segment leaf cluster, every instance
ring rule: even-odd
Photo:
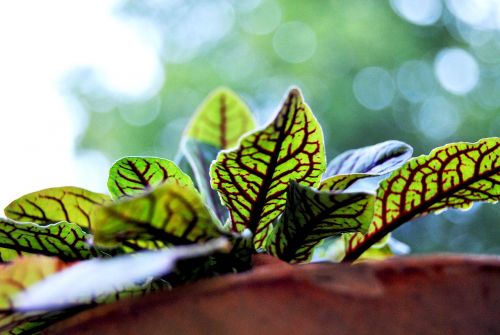
[[[176,162],[158,157],[125,157],[114,163],[110,170],[108,182],[109,195],[96,193],[76,187],[57,187],[30,193],[15,200],[5,208],[6,219],[0,219],[0,258],[3,263],[0,278],[0,331],[13,334],[33,333],[62,318],[94,305],[170,287],[203,277],[250,269],[252,253],[266,253],[291,263],[310,262],[321,247],[335,249],[335,258],[349,263],[359,259],[382,258],[392,254],[390,232],[404,223],[417,217],[451,208],[467,209],[476,201],[497,202],[500,197],[500,138],[487,138],[475,143],[453,143],[435,149],[428,155],[412,158],[412,147],[399,141],[389,141],[343,153],[327,164],[322,129],[299,90],[293,87],[285,97],[273,119],[259,129],[248,107],[233,91],[218,89],[203,102],[187,127]]]

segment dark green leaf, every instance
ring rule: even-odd
[[[329,163],[324,178],[340,174],[349,174],[362,173],[380,175],[388,173],[402,166],[412,155],[413,149],[408,144],[398,141],[391,140],[374,145],[347,151],[339,155]]]
[[[229,215],[227,208],[221,203],[221,200],[217,193],[211,188],[209,171],[212,161],[216,158],[220,148],[215,147],[212,145],[197,141],[188,139],[183,145],[183,149],[186,158],[190,163],[193,169],[199,190],[205,201],[214,212],[217,218],[223,223],[225,223]]]
[[[372,219],[374,195],[369,193],[357,193],[320,191],[292,182],[289,186],[286,209],[272,233],[269,242],[269,252],[285,261],[298,262],[304,262],[310,259],[314,248],[324,239],[342,233],[358,231],[366,231]]]

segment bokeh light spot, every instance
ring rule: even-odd
[[[246,32],[258,35],[263,35],[268,34],[275,30],[278,26],[281,20],[281,9],[279,5],[273,0],[264,0],[252,11],[242,16],[240,23],[243,28]]]
[[[273,38],[273,44],[275,52],[284,60],[291,63],[301,63],[311,58],[315,52],[317,44],[316,34],[306,23],[295,21],[282,24],[276,31]]]
[[[153,98],[147,102],[143,102],[139,104],[132,104],[123,106],[120,110],[120,114],[123,119],[130,125],[139,127],[144,126],[152,122],[156,119],[160,112],[161,108],[161,102],[159,98]]]
[[[436,23],[440,17],[442,12],[442,2],[439,0],[421,0],[417,1],[413,0],[391,0],[391,5],[396,12],[398,14],[410,22],[419,25],[430,25]]]
[[[450,92],[459,95],[463,95],[471,91],[477,84],[479,80],[479,67],[475,59],[466,51],[458,48],[449,48],[441,51],[436,57],[434,65],[436,76],[443,87]]]
[[[368,67],[359,72],[354,79],[353,85],[353,89],[356,99],[365,107],[372,110],[380,110],[389,106],[394,98],[395,92],[395,87],[391,76],[385,69],[378,67]]]
[[[497,0],[447,0],[446,5],[453,15],[462,21],[470,25],[483,29],[494,28],[495,22],[495,11],[493,6],[498,6]]]
[[[421,107],[417,116],[416,124],[419,129],[424,135],[433,140],[443,140],[449,137],[455,133],[460,125],[461,119],[454,105],[444,98],[445,97],[438,96],[427,99]]]
[[[411,102],[416,103],[420,102],[429,97],[435,89],[435,83],[431,66],[423,61],[412,60],[404,63],[398,70],[396,78],[397,84],[400,91],[404,98]]]

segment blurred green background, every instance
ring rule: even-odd
[[[329,160],[342,151],[391,139],[401,140],[413,145],[416,155],[427,153],[433,148],[453,141],[475,141],[483,137],[500,136],[500,6],[497,1],[428,0],[424,1],[401,0],[387,1],[352,0],[348,1],[221,0],[124,1],[116,9],[116,14],[122,19],[144,27],[144,38],[150,39],[161,61],[163,73],[158,74],[158,86],[140,95],[131,96],[111,91],[102,85],[92,69],[80,68],[66,77],[65,88],[88,115],[88,126],[78,141],[78,148],[100,150],[112,161],[127,155],[152,155],[174,159],[183,129],[196,107],[211,90],[221,85],[229,86],[243,97],[263,124],[272,116],[288,87],[298,85],[323,126]],[[394,236],[410,245],[414,253],[444,251],[500,254],[499,206],[480,205],[467,212],[449,211],[440,216],[431,216],[417,220],[398,229]]]

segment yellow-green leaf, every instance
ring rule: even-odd
[[[210,173],[213,188],[217,190],[224,204],[229,208],[232,228],[235,232],[241,232],[248,227],[254,234],[254,244],[256,248],[263,247],[274,219],[284,210],[286,201],[286,192],[289,182],[294,180],[303,185],[317,186],[326,166],[322,130],[310,109],[304,102],[299,89],[291,89],[276,117],[269,125],[242,138],[239,147],[233,150],[221,152],[217,157],[217,161],[212,164]]]
[[[124,199],[116,203],[101,207],[94,213],[95,224],[93,228],[94,239],[95,243],[103,245],[113,245],[119,243],[136,240],[151,241],[157,240],[168,244],[179,245],[205,241],[220,236],[221,234],[211,214],[204,204],[198,192],[191,186],[184,186],[172,181],[170,181],[147,193],[141,194],[133,198]]]
[[[184,137],[209,144],[221,149],[231,148],[236,146],[241,135],[255,129],[255,120],[247,105],[232,91],[226,88],[220,88],[210,94],[197,110],[185,132]]]
[[[91,215],[95,209],[111,201],[108,195],[96,193],[76,187],[57,187],[42,190],[25,195],[15,200],[6,207],[4,211],[6,216],[11,219],[24,222],[32,222],[42,224],[48,224],[63,221],[74,223],[86,229],[90,229],[92,225]]]
[[[53,257],[39,256],[29,256],[15,259],[13,262],[5,265],[0,265],[0,334],[17,334],[28,333],[38,328],[43,328],[50,320],[44,311],[35,311],[23,313],[17,310],[14,300],[17,295],[36,283],[66,267],[66,264],[57,258]]]
[[[61,222],[43,226],[32,223],[21,223],[6,219],[0,219],[0,257],[3,262],[10,261],[19,256],[29,254],[40,254],[50,256],[55,256],[63,260],[68,261],[86,259],[90,258],[96,255],[95,250],[86,242],[90,235],[83,232],[79,226],[66,222]]]
[[[193,185],[190,177],[182,172],[172,161],[166,159],[150,157],[124,157],[113,164],[110,171],[107,185],[110,193],[114,200],[121,197],[132,196],[145,192],[169,180],[174,180],[183,185]]]
[[[270,236],[268,249],[270,253],[288,262],[306,262],[312,257],[313,250],[323,239],[343,233],[358,231],[365,232],[371,221],[373,214],[374,195],[370,193],[320,191],[292,182],[287,193],[287,203],[285,211]]]
[[[428,155],[421,156],[411,160],[380,184],[375,205],[375,214],[367,235],[355,234],[349,241],[344,261],[352,261],[358,258],[362,253],[388,233],[413,218],[430,213],[438,213],[448,208],[468,209],[476,201],[497,202],[500,198],[500,138],[487,138],[475,143],[454,143],[435,149]]]

